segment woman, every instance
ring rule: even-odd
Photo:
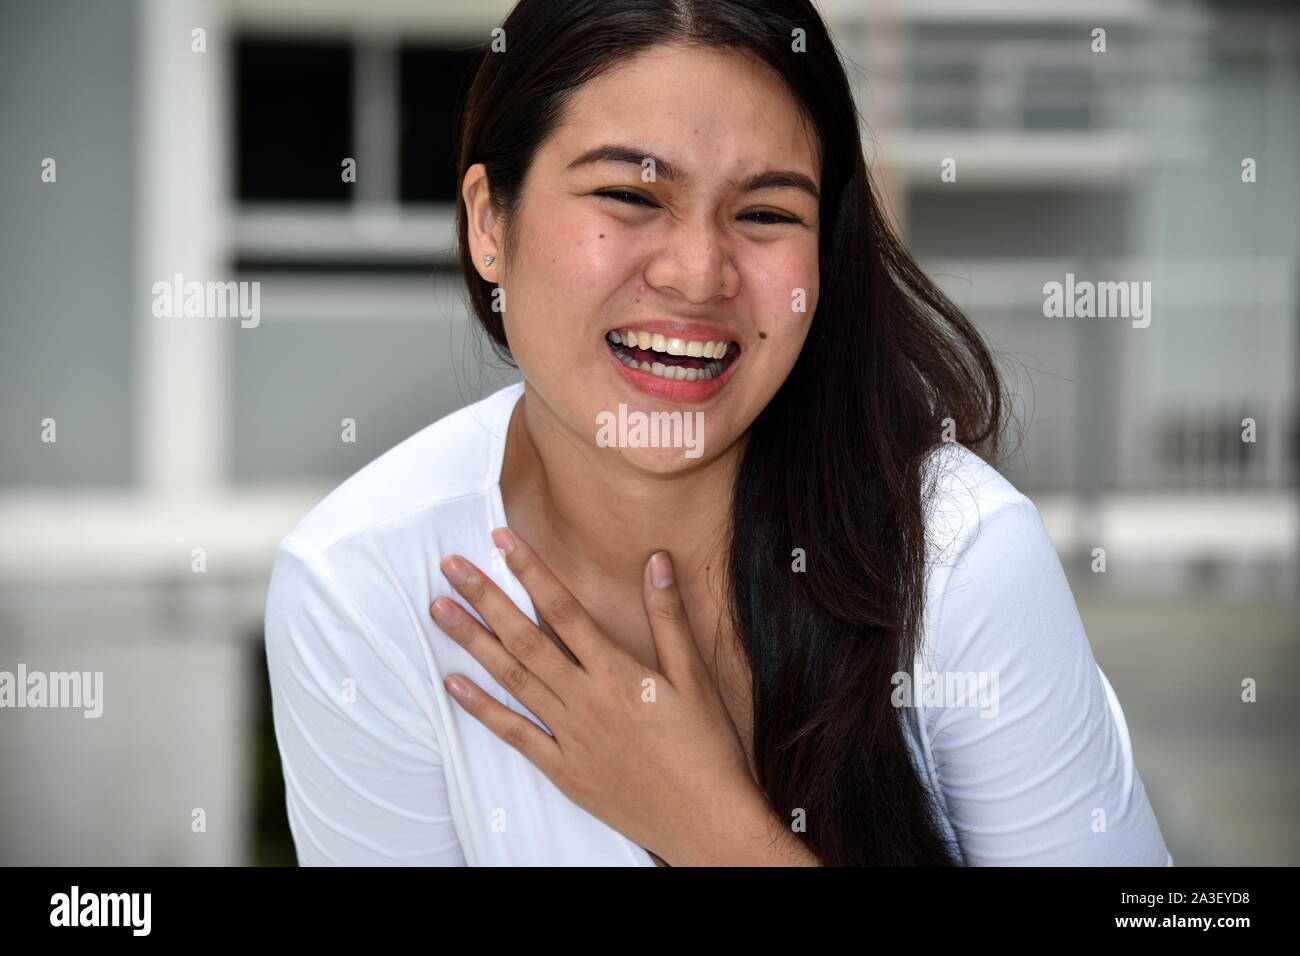
[[[504,24],[503,45],[486,55],[467,99],[460,156],[459,253],[475,318],[524,379],[425,428],[345,481],[281,542],[267,606],[267,650],[291,825],[301,862],[434,864],[1163,865],[1172,863],[1136,771],[1121,708],[1094,660],[1058,559],[1034,506],[975,452],[996,455],[1004,411],[996,366],[976,330],[923,275],[893,234],[870,188],[851,91],[823,22],[801,0],[606,0],[560,4],[521,0]],[[667,441],[627,426],[656,413],[673,415]]]

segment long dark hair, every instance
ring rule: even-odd
[[[816,9],[804,0],[519,0],[504,23],[507,52],[486,52],[463,107],[458,182],[473,163],[484,163],[498,217],[506,226],[502,254],[509,261],[512,218],[532,159],[580,85],[653,45],[668,43],[747,50],[782,76],[816,129],[822,158],[819,298],[806,342],[787,380],[750,427],[735,486],[727,570],[731,617],[752,671],[754,747],[759,781],[774,809],[785,820],[801,808],[807,828],[799,835],[824,865],[951,865],[959,860],[941,828],[935,796],[923,784],[906,743],[900,710],[891,703],[892,675],[910,671],[925,602],[927,457],[937,448],[946,418],[955,440],[992,461],[998,454],[1004,422],[1003,386],[992,355],[972,323],[922,272],[896,235],[873,192],[862,151],[857,109],[839,56]],[[513,366],[500,313],[492,310],[492,288],[472,266],[464,200],[458,200],[459,259],[473,312],[503,359]],[[794,549],[804,549],[806,572],[792,570]],[[805,32],[806,51],[791,51],[796,28]]]

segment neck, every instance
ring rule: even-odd
[[[580,582],[615,582],[639,593],[646,561],[656,550],[668,550],[684,596],[701,592],[697,582],[710,582],[708,588],[718,595],[727,546],[734,478],[744,444],[738,441],[719,455],[693,463],[691,468],[664,475],[631,466],[617,449],[597,447],[592,434],[578,435],[555,416],[528,383],[509,424],[500,488],[513,526],[538,552],[549,568],[574,591]]]

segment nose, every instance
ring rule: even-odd
[[[673,224],[665,248],[655,256],[645,271],[645,282],[662,291],[672,291],[691,303],[705,303],[719,297],[730,298],[736,294],[739,276],[732,260],[731,250],[724,233],[706,218],[702,217],[692,222],[677,222]]]

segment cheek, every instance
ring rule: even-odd
[[[605,299],[626,273],[628,260],[634,253],[633,244],[625,228],[596,211],[594,204],[579,202],[556,210],[545,231],[539,235],[536,261],[546,264],[546,281],[571,303]]]
[[[633,253],[630,241],[606,218],[580,208],[559,205],[550,209],[534,208],[535,220],[546,223],[543,229],[529,230],[526,246],[521,249],[520,260],[529,266],[512,277],[508,306],[507,331],[512,343],[518,342],[521,350],[551,358],[561,354],[571,358],[576,338],[589,338],[593,328],[599,326],[601,312],[627,273],[626,264]]]
[[[815,246],[810,251],[794,250],[774,257],[756,272],[759,300],[763,303],[762,316],[764,321],[760,328],[767,333],[769,339],[786,340],[803,338],[816,307],[819,291],[818,261]]]

